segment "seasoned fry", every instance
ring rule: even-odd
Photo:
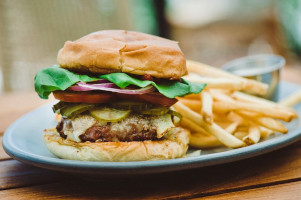
[[[249,129],[249,131],[247,136],[243,137],[243,141],[247,143],[248,144],[254,144],[259,142],[261,134],[260,135],[260,131],[259,127],[252,125],[254,126],[250,126]]]
[[[217,147],[222,145],[222,144],[215,136],[211,135],[205,135],[201,133],[192,133],[190,136],[190,146],[197,148],[212,148]]]
[[[204,91],[201,94],[201,100],[202,98],[201,107],[202,105],[201,113],[205,122],[211,124],[213,123],[213,115],[212,108],[213,100],[211,96],[208,92]]]
[[[296,104],[301,102],[301,90],[300,90],[295,93],[289,96],[285,99],[278,103],[281,105],[286,106],[290,106],[290,107],[295,105]]]
[[[180,113],[185,116],[192,121],[196,123],[201,125],[206,131],[213,135],[222,143],[227,146],[232,148],[236,148],[241,147],[246,145],[244,142],[236,138],[232,135],[227,132],[216,124],[215,123],[209,124],[204,121],[201,115],[200,115],[192,110],[191,109],[180,102],[177,102],[173,107]]]
[[[186,64],[189,72],[193,72],[198,74],[202,76],[219,77],[226,78],[243,81],[245,86],[244,87],[246,91],[248,91],[252,92],[256,94],[266,94],[268,86],[268,85],[253,80],[240,77],[233,75],[229,73],[210,66],[204,64],[189,60],[187,60]]]
[[[193,110],[196,111],[200,111],[202,109],[202,105],[200,101],[201,100],[189,99],[181,98],[177,98],[180,102],[189,107]]]

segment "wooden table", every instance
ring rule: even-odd
[[[0,144],[0,199],[117,199],[121,198],[130,199],[149,199],[198,198],[202,197],[209,199],[301,199],[301,141],[271,153],[249,159],[222,165],[183,171],[160,174],[139,176],[109,177],[83,177],[41,169],[24,164],[9,157]],[[12,122],[25,113],[49,101],[40,100],[34,92],[25,92],[23,93],[12,93],[0,95],[0,141],[4,131]],[[294,72],[290,72],[295,78],[296,82],[301,84],[301,80],[296,77],[301,75],[301,68]],[[291,77],[286,74],[289,79]]]

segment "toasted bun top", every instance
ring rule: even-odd
[[[102,31],[94,32],[75,41],[67,41],[62,49],[59,51],[57,59],[60,66],[69,70],[86,73],[90,72],[95,73],[104,73],[121,72],[139,75],[143,75],[148,74],[154,77],[159,78],[178,79],[187,73],[185,58],[177,42],[148,34],[130,31],[118,30],[104,30]]]

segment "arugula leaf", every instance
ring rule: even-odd
[[[102,75],[98,77],[92,77],[85,75],[79,75],[62,68],[55,64],[54,66],[44,69],[38,72],[35,77],[35,89],[41,98],[47,99],[50,93],[56,90],[65,90],[69,87],[78,82],[90,82],[95,81],[101,79],[105,79],[115,84],[120,88],[124,88],[130,85],[134,85],[140,87],[145,87],[151,84],[157,89],[160,93],[169,98],[174,98],[177,96],[182,96],[193,93],[199,93],[205,88],[206,84],[193,83],[182,79],[182,82],[165,80],[158,83],[151,81],[145,80],[141,80],[134,78],[127,74],[123,73],[114,73]]]

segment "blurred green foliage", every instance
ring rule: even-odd
[[[277,3],[277,8],[279,15],[281,24],[283,28],[286,39],[288,43],[288,45],[296,54],[301,55],[301,0],[278,0]]]

